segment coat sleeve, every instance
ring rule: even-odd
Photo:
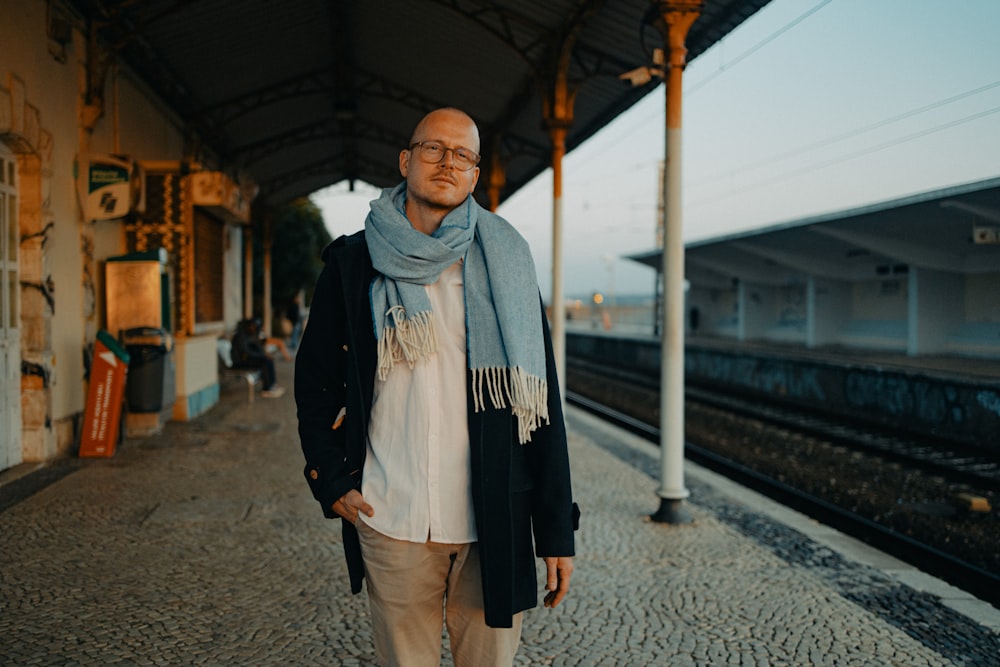
[[[347,335],[345,323],[343,291],[335,261],[327,262],[316,284],[308,322],[303,332],[295,362],[295,393],[300,441],[305,460],[304,474],[311,490],[327,518],[337,518],[332,508],[333,503],[357,485],[361,475],[348,464],[345,421],[347,400]],[[325,257],[332,254],[328,246]]]
[[[574,531],[578,528],[580,512],[578,506],[573,501],[566,432],[559,383],[547,319],[542,305],[542,335],[544,340],[547,374],[549,423],[534,431],[531,441],[523,445],[533,477],[532,522],[537,557],[574,556]]]

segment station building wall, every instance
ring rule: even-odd
[[[687,296],[689,312],[693,311],[697,312],[697,326],[692,327],[690,315],[688,322],[688,334],[693,333],[736,336],[736,328],[738,320],[738,303],[736,291],[731,288],[708,287],[692,284]]]
[[[988,273],[970,274],[961,277],[963,299],[957,301],[962,304],[964,317],[960,321],[958,326],[948,332],[946,347],[949,352],[961,354],[1000,356],[1000,271]]]
[[[104,260],[128,252],[124,220],[85,222],[78,194],[75,161],[82,154],[123,154],[136,161],[183,161],[186,148],[181,122],[127,68],[110,65],[102,85],[103,103],[99,113],[86,105],[87,59],[86,36],[75,28],[59,40],[50,37],[51,6],[69,14],[71,8],[38,0],[5,0],[0,6],[0,143],[16,155],[18,178],[20,352],[22,369],[20,414],[0,414],[0,420],[20,419],[22,425],[19,451],[2,461],[8,466],[24,461],[44,461],[73,451],[86,401],[86,354],[105,322]],[[242,310],[243,237],[238,227],[226,230],[224,320],[234,325]],[[210,356],[198,363],[215,371],[214,345]],[[212,384],[212,378],[196,377],[197,385]]]
[[[811,276],[781,285],[766,285],[743,282],[732,288],[711,287],[692,283],[686,297],[688,312],[697,311],[697,327],[687,326],[687,334],[801,345],[808,348],[836,345],[854,349],[918,355],[1000,356],[1000,273],[961,274],[909,266],[905,272],[886,278],[841,281]]]
[[[840,342],[846,346],[906,352],[907,342],[907,315],[909,287],[907,276],[888,279],[856,281],[852,284],[849,319],[841,329],[839,336]]]
[[[805,343],[810,348],[837,343],[839,333],[849,318],[849,307],[851,296],[851,286],[849,282],[810,277],[808,282],[807,301],[807,333]]]

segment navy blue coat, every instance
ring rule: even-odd
[[[511,627],[513,614],[536,606],[538,592],[534,557],[574,556],[574,534],[580,513],[572,500],[565,428],[550,336],[543,312],[542,332],[546,354],[550,424],[533,431],[531,442],[518,444],[515,419],[510,409],[475,411],[471,391],[466,404],[470,434],[473,500],[481,563],[486,623],[493,627]],[[367,289],[376,274],[362,233],[334,240],[323,252],[324,268],[317,283],[307,323],[296,355],[295,388],[301,446],[306,460],[304,475],[326,518],[338,518],[331,505],[351,489],[360,490],[376,370],[377,351]],[[364,573],[358,535],[352,523],[342,520],[344,546],[353,594],[361,591]],[[347,408],[344,420],[336,424],[341,408]]]

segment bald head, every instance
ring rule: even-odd
[[[473,150],[477,153],[481,153],[479,130],[474,120],[466,113],[459,109],[451,107],[445,107],[430,112],[424,116],[416,126],[410,139],[410,144],[435,138],[428,136],[428,128],[433,127],[440,123],[446,123],[455,127],[464,126],[474,140],[474,144],[464,146]]]

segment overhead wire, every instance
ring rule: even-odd
[[[747,58],[794,27],[814,14],[833,0],[822,0],[818,4],[776,30],[729,62],[722,65],[711,74],[697,83],[686,89],[685,95],[693,94],[718,76],[728,71],[734,66]]]
[[[730,177],[735,174],[751,170],[798,155],[864,134],[872,130],[887,126],[892,124],[947,105],[966,98],[1000,87],[1000,81],[996,81],[922,106],[834,136],[823,139],[804,146],[779,153],[755,162],[749,163],[733,170],[707,175],[692,182],[697,183],[724,176]]]
[[[888,148],[969,122],[1000,112],[1000,107],[995,107],[968,116],[916,132],[863,149],[804,167],[797,167],[794,171],[789,171],[736,188],[723,193],[715,192],[710,196],[691,205],[696,207],[709,201],[715,201],[757,188],[763,185],[770,185],[809,172],[814,171]]]
[[[843,141],[990,90],[1000,86],[1000,80],[990,83],[830,137],[762,159],[739,168],[697,179],[694,183],[703,183],[713,178],[728,177]],[[823,161],[810,166],[774,176],[723,196],[730,196],[749,188],[780,181],[808,171],[819,169],[875,152],[995,113],[999,109],[993,109],[914,133],[838,157]],[[821,0],[820,2],[780,27],[720,67],[714,72],[685,91],[685,95],[689,96],[752,55],[813,15],[833,0]],[[615,141],[619,143],[632,134],[645,128],[663,112],[659,108],[637,122],[630,123],[631,127]],[[600,156],[602,152],[595,152],[580,162],[579,167]],[[634,166],[635,170],[649,163]]]
[[[837,143],[982,93],[1000,86],[1000,80],[990,83],[821,140],[780,153],[726,172],[697,179],[694,183],[703,183],[713,178],[728,177]],[[837,157],[832,158],[756,181],[752,184],[711,196],[712,200],[733,196],[747,190],[785,180],[804,173],[824,168],[927,136],[999,112],[1000,106],[887,141]],[[821,0],[817,4],[775,30],[706,77],[685,90],[685,95],[689,96],[765,47],[828,5],[833,0]],[[663,108],[657,108],[640,120],[631,122],[627,131],[616,137],[615,143],[619,144],[637,131],[648,130],[650,123],[663,115]],[[580,167],[603,154],[610,148],[599,151],[594,151],[575,166]],[[632,171],[651,166],[648,161],[633,166]],[[605,203],[589,203],[587,208],[602,208]],[[692,203],[694,207],[706,203],[707,199]]]
[[[821,0],[819,3],[782,26],[743,52],[735,58],[722,66],[712,74],[685,91],[685,95],[689,95],[723,73],[729,71],[733,67],[815,13],[833,0]],[[647,129],[649,123],[657,118],[662,117],[664,112],[657,108],[654,112],[631,124],[631,128],[616,139],[620,142],[637,131]],[[581,165],[599,156],[601,153],[595,153],[579,163]]]

